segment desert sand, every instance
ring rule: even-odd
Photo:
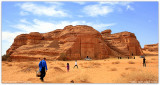
[[[77,67],[73,68],[75,63],[75,61],[69,61],[47,60],[48,71],[47,72],[43,82],[40,81],[39,77],[36,77],[36,72],[38,68],[39,61],[11,61],[13,62],[2,61],[2,83],[71,83],[71,81],[74,81],[74,83],[158,83],[158,56],[146,56],[146,67],[143,67],[142,61],[144,60],[138,56],[136,56],[135,59],[122,58],[122,59],[115,58],[111,58],[100,60],[90,60],[92,61],[79,60],[77,61],[78,65],[78,70]],[[70,65],[70,70],[68,73],[66,66],[68,62]]]

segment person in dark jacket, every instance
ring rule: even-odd
[[[43,79],[45,76],[48,69],[47,70],[47,65],[45,60],[47,59],[45,57],[44,59],[40,61],[39,65],[39,69],[41,73],[40,78],[41,81],[44,81],[44,79]]]
[[[145,63],[146,60],[144,56],[143,58],[143,68],[145,66],[146,68],[146,61]]]
[[[67,72],[69,72],[69,63],[67,63]]]

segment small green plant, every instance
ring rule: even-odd
[[[9,57],[11,56],[9,55],[4,54],[2,57],[2,61],[7,61],[11,62],[13,60]]]

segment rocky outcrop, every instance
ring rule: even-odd
[[[112,34],[110,32],[112,31],[108,30],[104,30],[106,31],[100,32],[102,33],[102,37],[103,37],[107,45],[112,49],[116,51],[122,55],[128,56],[137,55],[142,55],[143,53],[141,49],[141,47],[137,39],[136,38],[135,34],[133,33],[128,32],[124,32]]]
[[[106,30],[100,33],[100,32],[89,26],[84,25],[80,25],[74,26],[70,25],[68,26],[67,26],[63,29],[58,29],[54,31],[46,33],[30,32],[32,33],[27,34],[23,34],[19,35],[15,38],[14,42],[11,46],[7,51],[8,52],[6,53],[15,58],[18,57],[18,58],[23,57],[33,58],[46,57],[53,59],[61,59],[74,60],[87,58],[85,57],[88,56],[93,59],[101,59],[111,57],[124,56],[122,57],[129,56],[133,53],[133,55],[141,55],[142,51],[138,41],[133,33],[128,32],[124,32],[113,34],[111,34],[111,30]]]
[[[145,45],[144,46],[143,50],[153,52],[158,52],[158,42],[157,44],[153,44]]]
[[[158,48],[159,44],[157,43],[158,44],[154,44],[144,45],[144,48],[142,49],[145,55],[158,55]]]

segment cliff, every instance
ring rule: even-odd
[[[70,25],[65,27],[63,28],[65,29],[59,29],[46,33],[45,33],[32,32],[28,34],[23,34],[19,35],[15,38],[13,43],[9,49],[7,50],[7,54],[8,54],[14,58],[33,58],[46,57],[52,59],[59,59],[74,60],[87,58],[85,57],[88,56],[93,59],[102,59],[110,57],[115,57],[120,56],[124,57],[134,55],[142,55],[143,53],[140,46],[138,41],[133,33],[127,32],[123,32],[119,33],[111,34],[111,30],[106,30],[102,32],[101,33],[96,30],[90,26],[83,25],[79,25],[75,26]]]

